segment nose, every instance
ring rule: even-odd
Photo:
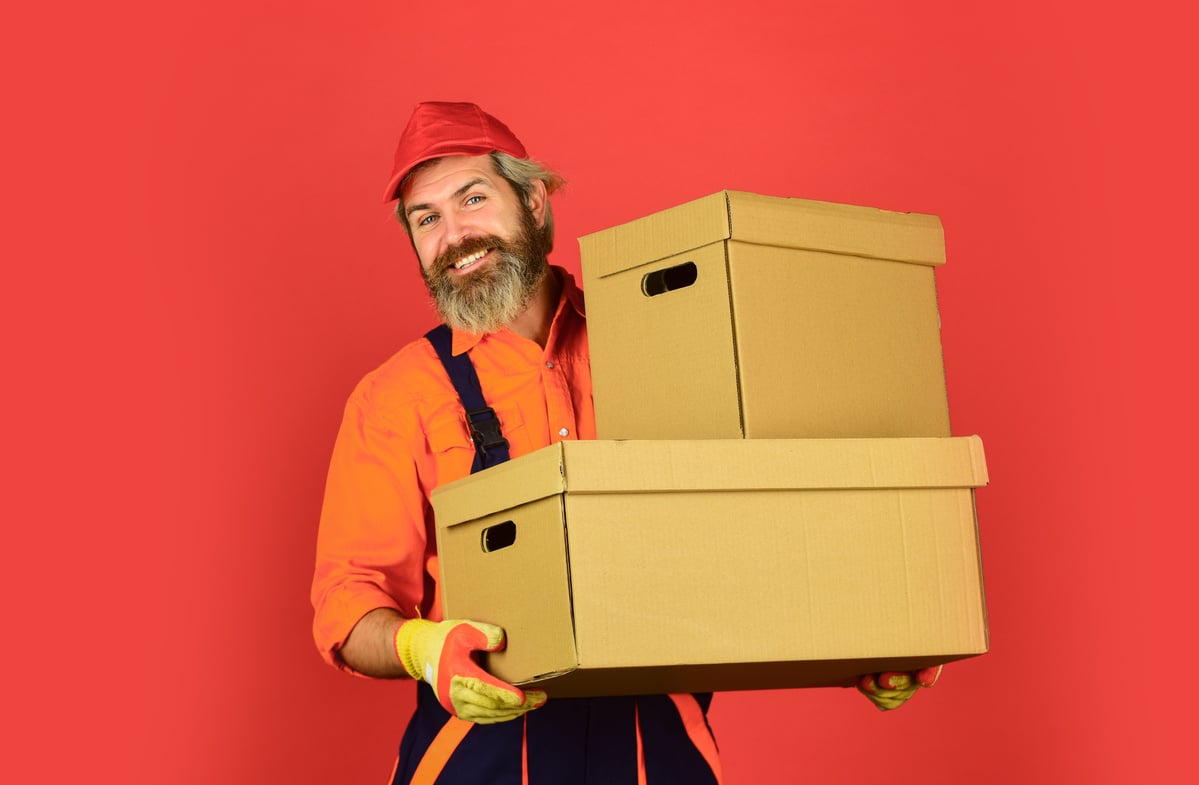
[[[442,217],[445,244],[448,248],[456,245],[468,235],[468,223],[463,216],[452,210],[447,210]]]

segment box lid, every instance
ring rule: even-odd
[[[809,489],[972,488],[988,484],[982,441],[978,436],[933,438],[914,438],[650,440],[594,440],[562,442],[435,489],[431,495],[439,527],[448,527],[565,491],[573,494],[602,493]],[[451,493],[466,482],[471,483],[471,493]]]
[[[793,198],[767,197],[746,192],[725,190],[621,225],[579,237],[580,251],[588,269],[586,278],[600,278],[714,243],[730,239],[755,244],[811,250],[935,266],[945,263],[943,228],[937,216]]]

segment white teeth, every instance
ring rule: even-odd
[[[472,265],[488,253],[488,250],[482,250],[460,260],[454,264],[455,269],[464,269]]]

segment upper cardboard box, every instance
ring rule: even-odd
[[[582,236],[578,241],[595,277],[602,277],[728,239],[761,245],[810,250],[936,266],[945,263],[944,238],[941,222],[936,216],[793,198],[779,198],[738,191],[726,190],[605,230]]]
[[[602,439],[935,437],[951,435],[935,278],[936,267],[945,261],[942,228],[935,216],[725,191],[580,238],[587,303],[597,436]]]

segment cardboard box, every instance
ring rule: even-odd
[[[499,678],[568,696],[845,685],[866,672],[913,669],[981,654],[987,650],[987,627],[972,489],[988,481],[979,437],[914,439],[589,441],[559,443],[433,491],[445,615],[494,622],[508,630],[508,650],[488,657],[485,666]]]
[[[597,432],[600,439],[665,439],[950,436],[934,269],[945,262],[943,233],[938,217],[726,191],[580,238],[581,262],[587,301]]]

